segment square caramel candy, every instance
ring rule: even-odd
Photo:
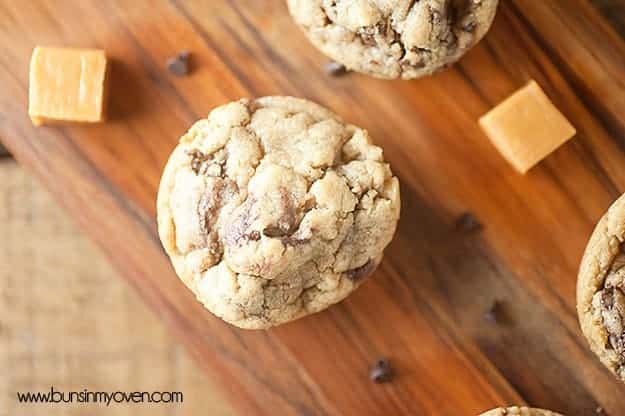
[[[536,82],[532,81],[516,92],[479,119],[479,124],[494,145],[507,161],[513,165],[520,173],[525,173],[531,168],[576,134],[576,130],[554,105]]]
[[[103,50],[91,49],[36,47],[33,52],[30,65],[29,107],[28,112],[33,124],[38,125],[48,122],[60,122],[64,121],[83,122],[98,122],[104,119],[104,100],[107,60]]]

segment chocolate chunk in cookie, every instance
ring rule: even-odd
[[[370,258],[365,264],[359,267],[349,270],[345,272],[346,275],[350,280],[357,281],[361,280],[367,277],[375,270],[376,266],[375,261],[374,263]]]

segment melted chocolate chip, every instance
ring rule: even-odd
[[[262,233],[267,237],[272,238],[280,237],[285,235],[284,232],[280,228],[271,226],[273,227],[266,227],[263,231]]]
[[[411,52],[416,53],[430,53],[432,52],[431,49],[422,47],[411,47],[410,50]]]
[[[296,220],[296,210],[287,190],[282,188],[280,190],[280,201],[282,209],[281,214],[276,223],[268,226],[262,231],[264,235],[271,238],[286,237],[294,233],[297,227]]]
[[[266,227],[262,232],[265,236],[272,238],[284,237],[291,234],[292,224],[285,218],[280,218],[276,225]]]
[[[237,187],[236,183],[229,179],[215,178],[208,182],[203,194],[200,197],[197,207],[197,213],[199,222],[200,230],[206,240],[212,234],[212,229],[216,220],[219,211],[232,197],[237,191]]]
[[[345,272],[346,277],[353,281],[358,281],[363,279],[367,277],[375,270],[376,264],[370,259],[362,266],[349,270]]]
[[[226,229],[224,241],[229,245],[239,245],[248,240],[251,235],[259,232],[255,231],[248,233],[251,224],[255,221],[257,216],[254,212],[254,206],[257,202],[253,197],[249,197],[241,206],[237,215]],[[257,235],[260,239],[260,234]]]
[[[601,294],[602,307],[607,309],[611,309],[613,307],[614,301],[614,289],[610,287],[606,288],[605,288]]]
[[[198,202],[197,211],[199,219],[200,231],[205,237],[209,234],[211,226],[211,220],[220,205],[221,198],[220,193],[224,186],[224,181],[215,181],[212,185],[207,187],[205,191],[201,196]]]
[[[368,46],[375,46],[377,43],[375,37],[377,30],[377,26],[372,26],[368,27],[364,27],[358,30],[357,33],[360,38],[363,45]]]
[[[625,366],[625,335],[624,328],[625,320],[622,315],[623,295],[620,288],[608,286],[601,293],[601,312],[604,326],[608,333],[608,346],[612,348],[619,356],[619,365]]]
[[[298,238],[295,236],[291,236],[283,238],[282,237],[282,242],[286,245],[293,246],[293,247],[301,245],[308,243],[311,240],[307,238]]]
[[[192,171],[197,175],[201,174],[205,169],[205,162],[209,161],[210,157],[197,149],[187,150],[186,154],[190,156],[191,159],[190,164]]]
[[[288,228],[282,228],[278,226],[270,226],[263,229],[262,234],[267,237],[272,238],[280,238],[284,237],[283,240],[287,240],[289,233],[290,235],[290,229]]]

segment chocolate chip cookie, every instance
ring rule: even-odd
[[[165,167],[158,194],[158,229],[163,244],[180,278],[209,310],[226,321],[240,327],[254,329],[271,327],[321,310],[343,299],[360,285],[380,263],[384,249],[392,239],[400,213],[399,183],[384,160],[382,150],[373,144],[365,130],[343,122],[337,115],[314,103],[290,97],[267,97],[255,100],[241,100],[214,109],[207,118],[199,121],[182,137]]]
[[[514,407],[503,408],[499,408],[488,411],[479,416],[562,416],[560,414],[546,410],[529,408],[525,407],[518,407],[514,406]]]
[[[486,34],[495,16],[498,0],[287,0],[291,15],[313,44],[332,59],[344,64],[347,68],[381,78],[392,79],[398,78],[411,79],[431,74],[455,62]]]
[[[625,196],[621,196],[608,210],[598,223],[590,238],[581,263],[577,286],[577,308],[582,330],[592,349],[602,362],[623,381],[625,381],[625,250],[623,244],[625,237]]]

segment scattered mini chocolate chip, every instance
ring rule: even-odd
[[[483,316],[484,320],[490,323],[495,324],[500,323],[502,318],[501,301],[495,300],[484,314]]]
[[[337,77],[342,76],[347,74],[348,72],[347,68],[342,64],[334,61],[329,61],[329,62],[325,64],[324,69],[327,74],[333,76]]]
[[[249,234],[249,239],[253,241],[257,241],[260,240],[261,236],[259,232],[255,230]]]
[[[182,51],[174,57],[167,59],[167,68],[169,72],[177,76],[184,76],[189,74],[189,61],[190,53],[187,51]]]
[[[383,383],[391,381],[393,377],[393,372],[388,359],[384,358],[379,358],[372,367],[369,374],[370,380],[376,383]]]
[[[456,221],[456,229],[460,231],[468,232],[472,232],[482,230],[483,226],[471,212],[466,212],[461,214]]]

